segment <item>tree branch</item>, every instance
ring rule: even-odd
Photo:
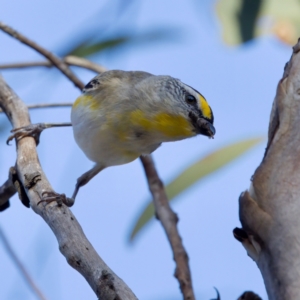
[[[267,291],[270,300],[298,299],[300,294],[300,274],[299,270],[300,260],[300,241],[299,237],[300,227],[300,153],[299,149],[300,141],[300,63],[300,41],[294,48],[293,54],[278,85],[276,95],[272,109],[269,127],[269,138],[265,155],[262,162],[255,172],[250,189],[240,196],[240,219],[243,227],[238,234],[249,255],[255,260],[263,276]]]
[[[100,65],[90,61],[84,58],[79,57],[69,55],[71,56],[67,56],[62,59],[63,62],[70,66],[75,66],[79,67],[100,73],[105,72],[107,69]],[[55,66],[49,61],[42,61],[40,62],[34,62],[16,63],[0,65],[0,69],[4,70],[11,69],[15,69],[35,67],[46,67],[50,68]]]
[[[35,283],[34,281],[29,274],[25,267],[19,259],[14,251],[1,227],[0,228],[0,239],[1,239],[6,251],[11,258],[14,263],[27,284],[32,291],[34,292],[38,299],[42,300],[46,300],[46,298]]]
[[[66,64],[53,54],[49,51],[40,46],[36,43],[32,41],[5,24],[1,22],[0,23],[0,29],[9,35],[15,38],[24,44],[35,50],[39,53],[45,57],[55,66],[67,77],[81,90],[84,88],[84,85],[77,77],[69,68]]]
[[[175,273],[174,276],[179,280],[180,288],[185,300],[193,300],[195,298],[192,286],[191,274],[190,272],[187,253],[183,245],[182,240],[177,229],[178,217],[172,210],[169,203],[166,193],[165,193],[163,184],[159,177],[154,165],[154,163],[151,156],[142,156],[141,159],[145,172],[150,190],[153,197],[153,201],[157,218],[161,223],[166,233],[168,239],[170,243],[176,265]]]
[[[128,300],[137,299],[129,288],[105,263],[100,257],[95,250],[84,234],[80,225],[70,210],[65,206],[58,206],[57,204],[41,205],[37,205],[45,192],[54,192],[44,173],[40,165],[36,150],[35,140],[31,137],[27,137],[17,142],[17,160],[16,167],[19,179],[24,187],[30,202],[32,209],[43,218],[50,227],[58,240],[60,252],[66,257],[69,264],[84,276],[96,294],[99,299],[117,299]],[[3,110],[11,122],[14,128],[31,125],[27,107],[9,87],[0,76],[0,105]]]
[[[28,110],[29,109],[33,109],[48,108],[65,107],[71,107],[73,104],[73,102],[65,102],[63,103],[43,103],[27,105]]]
[[[70,107],[74,104],[71,102],[67,102],[63,103],[47,103],[35,104],[27,105],[27,108],[30,109],[35,109],[48,108],[65,107]],[[3,112],[1,108],[0,110],[0,113]]]

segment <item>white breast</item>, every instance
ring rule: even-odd
[[[79,146],[89,159],[106,167],[116,165],[124,164],[132,161],[141,155],[137,150],[133,151],[132,147],[129,147],[124,143],[118,139],[115,132],[112,132],[113,129],[108,125],[106,116],[101,115],[101,111],[95,112],[88,109],[82,106],[78,106],[72,109],[71,120],[73,127],[73,132],[75,140]]]

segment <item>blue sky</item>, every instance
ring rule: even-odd
[[[175,35],[179,36],[173,41],[126,47],[119,51],[108,52],[92,58],[109,69],[143,70],[151,73],[176,77],[200,91],[207,99],[214,112],[217,133],[213,141],[202,136],[174,143],[163,144],[153,155],[161,178],[167,183],[185,168],[206,154],[227,144],[246,138],[258,136],[266,136],[271,106],[278,81],[281,77],[284,65],[291,55],[291,50],[271,37],[262,38],[240,47],[230,48],[223,44],[220,33],[220,27],[214,13],[212,1],[204,1],[200,5],[196,1],[172,0],[160,1],[156,0],[134,1],[125,14],[115,14],[115,1],[58,1],[18,0],[1,3],[1,20],[5,22],[50,50],[58,53],[86,29],[99,25],[99,36],[124,29],[136,33],[159,28],[175,28]],[[106,169],[81,190],[72,210],[82,226],[86,234],[102,258],[132,289],[141,300],[181,299],[178,284],[173,275],[175,267],[169,245],[160,224],[153,220],[131,245],[127,240],[135,219],[150,197],[141,165],[138,160],[126,165]],[[215,296],[214,286],[218,288],[223,300],[236,299],[244,290],[253,290],[266,300],[266,294],[260,272],[243,248],[232,236],[232,229],[240,225],[238,217],[238,195],[249,186],[251,176],[262,159],[265,142],[245,155],[180,195],[172,206],[179,216],[179,229],[189,255],[194,287],[198,299],[210,299]],[[54,236],[42,219],[23,206],[15,196],[11,202],[11,208],[1,213],[0,224],[7,234],[14,248],[48,299],[95,299],[93,292],[81,275],[71,268],[60,253]],[[42,166],[55,190],[71,195],[77,177],[90,168],[92,164],[79,149],[74,141],[71,128],[62,128],[44,131],[38,150]],[[56,70],[33,69],[1,72],[5,79],[26,103],[44,103],[74,101],[79,94],[78,90]],[[1,299],[36,299],[28,289],[0,244],[0,256]],[[43,59],[40,55],[0,32],[0,64]],[[0,137],[0,183],[6,180],[9,167],[15,164],[15,147],[4,145],[9,132],[9,128]],[[67,122],[70,118],[70,108],[37,110],[31,112],[32,122]],[[79,77],[86,83],[95,75],[91,72],[74,69]]]

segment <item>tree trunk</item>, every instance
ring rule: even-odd
[[[243,229],[234,231],[235,236],[242,242],[248,253],[256,262],[263,276],[269,299],[276,300],[300,299],[300,51],[300,41],[294,48],[292,57],[286,66],[284,74],[278,85],[276,96],[274,101],[270,120],[267,149],[262,162],[255,172],[250,189],[240,196],[240,218]]]

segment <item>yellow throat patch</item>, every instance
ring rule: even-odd
[[[176,139],[177,138],[181,138],[190,137],[194,135],[193,127],[189,121],[184,117],[180,115],[171,115],[167,113],[158,113],[155,115],[150,116],[150,117],[140,110],[135,110],[130,113],[130,120],[133,125],[142,127],[146,131],[151,133],[155,131],[161,133],[167,137]]]
[[[73,106],[74,109],[79,108],[77,107],[82,106],[90,109],[94,111],[98,110],[100,108],[100,104],[93,96],[89,95],[82,95],[78,97],[74,103]]]

